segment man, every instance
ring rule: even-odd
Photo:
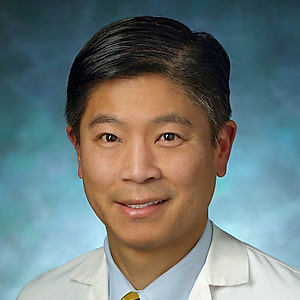
[[[300,272],[223,232],[208,219],[208,208],[214,192],[216,176],[224,177],[237,125],[230,119],[229,88],[230,63],[225,50],[212,36],[204,32],[192,32],[184,25],[171,19],[150,17],[137,17],[119,21],[102,29],[87,43],[74,60],[69,76],[66,111],[68,136],[75,148],[78,160],[78,173],[83,182],[87,198],[94,211],[106,226],[107,234],[104,247],[83,255],[60,267],[41,275],[26,286],[20,294],[20,300],[128,299],[150,300],[159,298],[185,300],[257,299],[272,300],[289,298],[296,299],[300,294]]]

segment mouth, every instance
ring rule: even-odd
[[[170,199],[158,199],[160,200],[154,199],[145,199],[143,200],[137,200],[133,201],[133,200],[121,202],[116,202],[117,206],[122,215],[128,218],[133,219],[140,219],[147,218],[152,216],[161,214],[162,210],[165,205],[165,203]]]

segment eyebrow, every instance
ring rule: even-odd
[[[119,126],[124,124],[126,123],[110,115],[99,113],[89,124],[89,128],[91,128],[96,125],[99,124],[107,123],[111,123]]]
[[[151,123],[156,124],[161,124],[174,123],[181,124],[185,126],[192,126],[192,122],[185,118],[175,113],[171,113],[169,114],[165,114],[157,117],[152,120]],[[89,128],[91,128],[98,124],[109,123],[120,126],[126,124],[126,122],[120,120],[110,115],[106,114],[100,113],[89,123]]]
[[[192,122],[185,118],[175,113],[169,113],[171,114],[167,114],[156,117],[152,122],[152,123],[157,124],[176,123],[191,127],[193,125]]]

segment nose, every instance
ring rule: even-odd
[[[156,164],[155,156],[152,150],[150,145],[147,145],[146,142],[136,141],[131,145],[127,145],[123,152],[121,166],[120,176],[122,181],[131,181],[137,183],[142,183],[151,181],[159,179],[162,176],[160,168]]]

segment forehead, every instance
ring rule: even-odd
[[[170,98],[177,98],[179,97],[189,102],[192,102],[186,94],[181,86],[168,78],[158,74],[144,74],[146,75],[132,76],[124,78],[114,78],[106,80],[92,89],[88,98],[88,104],[91,102],[102,101],[106,104],[115,102],[115,99],[121,105],[123,101],[136,98],[137,104],[144,105],[151,99],[151,102],[164,102],[163,97],[167,100]],[[138,100],[138,96],[142,96]],[[129,95],[128,92],[132,92]]]
[[[188,96],[182,90],[179,85],[168,79],[159,75],[152,74],[146,75],[127,78],[116,78],[105,81],[92,90],[89,98],[87,107],[83,116],[83,120],[90,120],[100,113],[114,116],[120,120],[124,120],[128,122],[133,121],[143,121],[156,118],[161,115],[172,114],[177,114],[192,120],[203,116],[204,112],[199,106],[192,102]]]

